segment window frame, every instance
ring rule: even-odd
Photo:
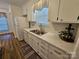
[[[45,16],[46,17],[47,16],[47,24],[41,21],[42,23],[37,22],[40,21],[35,17],[37,17],[37,13],[40,13],[38,12],[44,10],[42,9],[40,10],[35,10],[33,13],[33,21],[34,19],[39,26],[41,24],[47,26],[48,24],[48,15]],[[46,9],[48,9],[47,7]],[[48,14],[48,11],[47,12]],[[44,18],[44,17],[43,16],[43,18]]]
[[[9,30],[8,20],[7,16],[3,16],[5,15],[1,16],[0,14],[0,17],[5,17],[6,19],[5,20],[7,28],[8,29],[0,30],[0,32],[8,32]]]

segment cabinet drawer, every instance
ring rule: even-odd
[[[40,48],[39,53],[47,57],[48,55],[48,51],[46,51],[41,49]]]
[[[40,44],[40,49],[45,51],[46,53],[48,51],[48,47]]]
[[[55,47],[50,45],[49,48],[49,54],[48,52],[49,56],[48,54],[49,59],[53,59],[51,58],[58,59],[69,59],[69,54],[68,54],[65,52]]]
[[[59,52],[54,50],[55,51],[50,50],[48,54],[49,54],[48,57],[48,59],[70,59],[69,56],[70,55],[67,55],[60,53]]]
[[[62,50],[51,45],[49,47],[49,50],[54,51],[59,54],[65,54],[67,53]]]
[[[63,59],[63,56],[59,54],[54,51],[49,51],[48,59]]]
[[[40,45],[41,45],[48,48],[48,43],[42,40],[41,39]]]

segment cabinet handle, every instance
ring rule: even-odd
[[[42,46],[40,47],[45,50],[47,50]]]
[[[54,53],[58,55],[61,55],[61,53],[55,50],[54,51],[50,51],[50,54],[54,54]]]
[[[62,55],[61,54],[61,53],[55,50],[52,52],[51,50],[50,53],[51,55],[54,54],[58,56]]]
[[[61,53],[55,50],[54,51],[55,53],[61,55]]]

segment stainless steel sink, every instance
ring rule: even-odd
[[[44,35],[46,32],[41,31],[36,29],[37,30],[30,30],[30,32],[32,32],[38,35]]]

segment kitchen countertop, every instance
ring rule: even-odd
[[[66,53],[71,54],[74,52],[75,43],[71,43],[61,40],[58,35],[54,35],[53,33],[48,33],[42,36],[43,40],[44,40],[53,45],[59,48],[60,49],[61,49],[66,52]]]
[[[66,52],[66,53],[68,53],[68,54],[73,54],[74,51],[75,43],[69,43],[69,42],[67,42],[60,39],[59,36],[56,34],[55,33],[51,33],[49,32],[41,36],[31,32],[29,31],[34,29],[25,29],[25,31],[26,31],[36,36],[36,37],[41,38],[43,40],[47,42],[50,44]],[[35,29],[35,28],[34,28]]]

